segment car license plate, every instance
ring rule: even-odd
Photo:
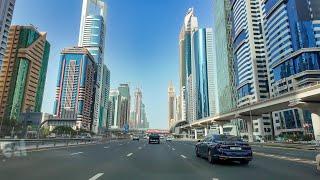
[[[241,147],[230,147],[231,150],[241,150]]]

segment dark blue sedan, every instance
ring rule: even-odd
[[[203,140],[198,142],[195,147],[195,152],[197,157],[202,157],[207,158],[210,163],[214,163],[218,161],[219,160],[223,160],[238,161],[242,164],[248,164],[252,159],[252,150],[248,143],[247,143],[243,141],[239,138],[235,136],[229,135],[210,135],[206,137]]]

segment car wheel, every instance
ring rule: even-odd
[[[215,162],[213,156],[212,158],[212,154],[211,150],[208,150],[208,154],[207,158],[209,163],[212,164]]]
[[[197,152],[195,152],[197,157],[200,157],[199,150],[197,146],[195,151]]]
[[[248,165],[249,163],[249,161],[247,160],[242,160],[241,159],[240,164],[244,165]]]

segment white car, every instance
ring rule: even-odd
[[[171,137],[168,137],[167,136],[166,141],[171,141],[175,138]]]

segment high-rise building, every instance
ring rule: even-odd
[[[134,104],[135,111],[135,120],[134,125],[135,123],[135,128],[140,128],[141,126],[142,112],[141,108],[142,104],[142,93],[140,89],[141,88],[137,88],[135,94],[135,106]]]
[[[120,99],[121,97],[118,89],[112,89],[111,91],[110,89],[109,102],[109,112],[108,112],[110,128],[113,129],[121,128],[120,127],[120,123],[119,119],[120,113],[119,114],[120,106]]]
[[[103,112],[106,108],[105,103],[102,103],[103,99],[109,99],[106,97],[106,92],[103,91],[103,87],[110,83],[102,80],[108,77],[102,77],[108,75],[103,73],[104,69],[104,55],[106,24],[106,4],[101,0],[83,0],[81,19],[80,26],[80,30],[78,46],[84,47],[88,49],[92,56],[94,57],[95,63],[97,63],[95,75],[94,104],[94,109],[92,127],[92,132],[98,133],[100,125],[102,125],[105,121],[106,114]]]
[[[35,27],[31,26],[20,26],[16,25],[10,27],[8,38],[8,42],[0,74],[0,117],[8,117],[13,119],[17,119],[23,111],[29,110],[35,112],[40,112],[41,110],[44,89],[46,77],[48,61],[49,57],[50,45],[46,39],[46,33],[37,31]]]
[[[4,57],[7,44],[8,37],[9,33],[9,29],[11,24],[13,13],[15,2],[15,0],[1,0],[0,3],[0,43],[0,69],[1,71],[2,62]]]
[[[102,121],[99,121],[98,130],[99,132],[103,132],[103,130],[107,128],[107,124],[108,118],[107,119],[108,107],[109,98],[110,88],[110,72],[106,65],[103,65],[102,79],[102,83],[101,92],[104,93],[101,97],[101,102],[102,106],[99,107],[101,108],[100,110],[99,119],[102,119]]]
[[[193,85],[194,99],[193,103],[194,103],[193,108],[195,112],[194,114],[196,120],[208,117],[215,114],[214,93],[214,67],[213,44],[213,36],[211,28],[200,28],[194,32],[192,39],[193,44],[192,45],[192,64],[193,62],[192,69],[193,81],[192,85]]]
[[[215,85],[216,92],[215,102],[216,106],[215,106],[217,114],[220,114],[228,112],[236,106],[236,97],[235,78],[232,53],[233,54],[231,33],[232,31],[232,25],[231,4],[230,0],[214,0],[214,4],[213,8],[214,14],[214,25],[213,30],[214,38],[215,56],[214,63],[216,71],[215,81],[218,82],[216,87]]]
[[[235,77],[237,93],[237,106],[239,107],[264,100],[269,99],[268,77],[266,63],[265,45],[263,36],[262,21],[263,15],[262,8],[260,4],[260,0],[238,0],[232,2],[232,6],[231,10],[232,14],[232,31],[233,59],[235,70]],[[259,136],[264,136],[266,135],[271,136],[271,128],[270,117],[266,114],[262,118],[253,120],[253,125],[254,135]]]
[[[172,81],[171,81],[168,88],[168,122],[169,128],[171,127],[176,120],[175,117],[176,106],[175,105],[176,99],[175,101],[176,96],[175,93],[175,89],[172,83]]]
[[[60,64],[58,75],[57,83],[56,96],[54,107],[54,115],[59,118],[72,117],[77,119],[77,125],[76,125],[78,129],[82,128],[87,130],[91,130],[92,120],[93,114],[92,109],[94,90],[94,79],[95,67],[96,65],[93,57],[87,49],[82,47],[65,48],[61,53]]]
[[[269,85],[271,98],[285,94],[312,83],[320,81],[320,13],[320,4],[318,0],[290,0],[282,1],[271,0],[261,2],[264,11],[263,16],[264,21],[263,24],[265,36],[267,65],[269,76]],[[273,112],[273,117],[275,130],[275,134],[293,132],[298,132],[303,133],[305,124],[311,124],[310,113],[299,109],[286,109],[288,110]]]
[[[181,106],[185,105],[185,107],[180,109],[182,109],[182,117],[183,117],[190,122],[194,120],[194,110],[192,105],[193,103],[193,98],[191,98],[195,95],[191,92],[192,86],[193,85],[189,82],[192,82],[192,46],[192,36],[194,32],[198,29],[198,22],[197,18],[194,14],[194,12],[193,8],[190,8],[187,13],[184,19],[184,22],[179,36],[180,62],[180,94],[184,94],[181,99]]]
[[[135,112],[136,111],[132,110],[130,112],[129,127],[135,129],[136,128],[135,125]]]
[[[130,99],[131,99],[130,95],[130,91],[129,84],[120,84],[120,87],[119,85],[118,90],[120,94],[120,126],[121,128],[125,126],[123,125],[129,124],[130,112]]]

